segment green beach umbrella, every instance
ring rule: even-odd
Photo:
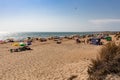
[[[22,43],[20,43],[20,46],[26,46],[26,44]]]

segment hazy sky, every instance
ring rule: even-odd
[[[74,32],[87,31],[113,31],[115,30],[120,31],[120,0],[0,0],[0,32],[9,31],[9,32],[22,31],[50,31],[48,32],[55,31],[55,32],[59,31],[66,32],[64,31],[70,32],[70,31]]]

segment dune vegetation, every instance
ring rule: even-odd
[[[107,75],[112,74],[120,75],[120,44],[118,45],[117,46],[114,42],[110,42],[112,43],[109,43],[103,46],[100,51],[99,54],[96,59],[92,59],[91,62],[91,63],[88,68],[88,72],[89,76],[88,80],[104,80],[105,79]]]

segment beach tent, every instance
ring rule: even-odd
[[[108,41],[112,41],[112,37],[108,37],[110,36],[106,37],[107,42]]]
[[[0,44],[2,44],[6,42],[2,40],[1,41],[0,39]]]
[[[92,38],[91,40],[91,44],[98,45],[100,45],[101,39],[99,38]]]

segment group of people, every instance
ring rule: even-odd
[[[75,39],[76,41],[76,43],[81,43],[88,44],[101,45],[102,45],[101,39],[99,38],[89,38],[85,40],[86,39],[80,39],[79,38]]]
[[[17,46],[14,48],[13,49],[10,49],[10,52],[21,52],[21,51],[26,51],[26,50],[33,50],[30,48],[29,45],[32,45],[32,41],[29,39],[24,42],[17,42],[12,44],[12,46]],[[17,48],[16,48],[17,47]]]

